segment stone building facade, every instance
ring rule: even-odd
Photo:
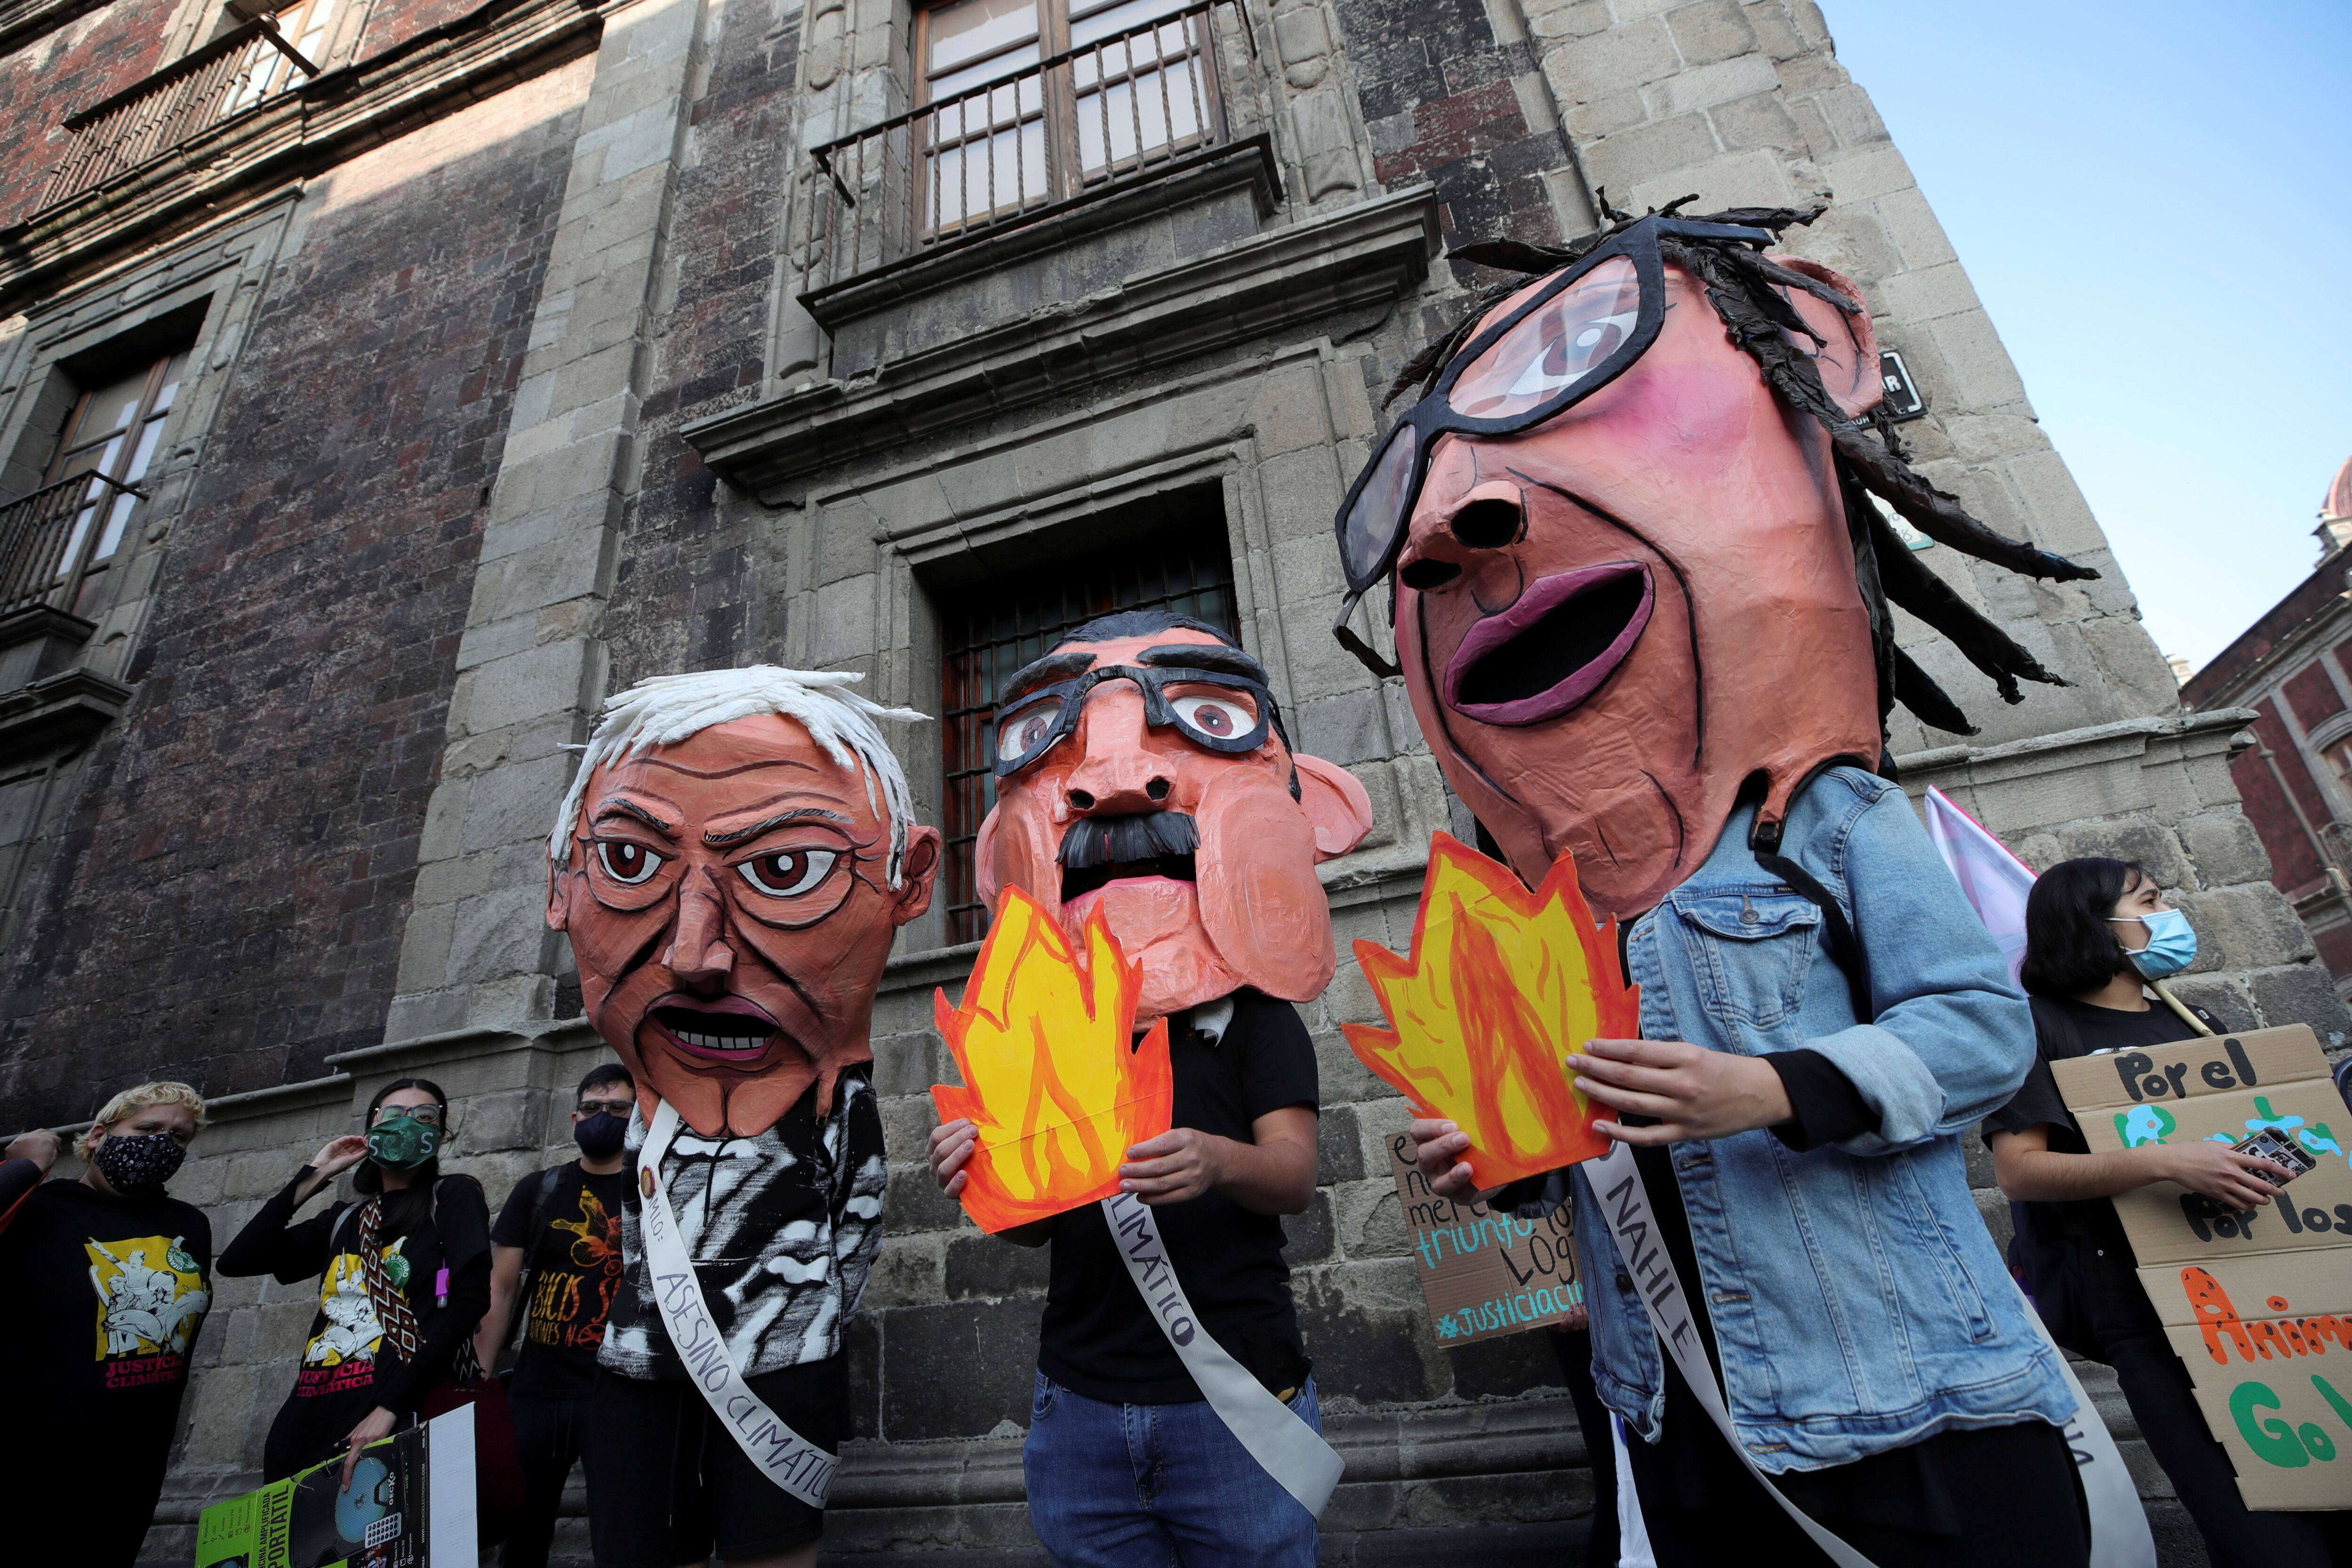
[[[1915,623],[1905,640],[1985,728],[1964,739],[1899,720],[1892,747],[1911,783],[1937,783],[2037,863],[2093,850],[2132,853],[2182,893],[2205,953],[2182,989],[2233,1024],[2347,1019],[2238,802],[2228,762],[2248,714],[2189,714],[1943,232],[1810,0],[308,0],[267,24],[210,0],[0,0],[0,476],[13,565],[0,637],[0,834],[6,916],[0,1123],[71,1123],[123,1083],[177,1075],[212,1095],[214,1124],[178,1186],[229,1233],[389,1075],[428,1072],[458,1100],[457,1160],[493,1189],[562,1150],[567,1089],[602,1051],[582,1025],[568,955],[541,922],[549,816],[601,696],[648,673],[757,661],[863,669],[870,695],[941,716],[904,742],[920,810],[963,850],[986,799],[971,738],[1004,663],[1092,609],[1167,602],[1228,622],[1267,665],[1298,746],[1354,769],[1379,815],[1369,842],[1324,869],[1340,935],[1404,946],[1431,830],[1466,831],[1394,684],[1375,681],[1328,635],[1341,591],[1328,526],[1381,421],[1379,395],[1474,282],[1447,241],[1589,233],[1596,203],[1831,204],[1795,246],[1861,281],[1925,408],[1905,429],[1927,472],[1995,526],[2103,569],[2097,582],[2036,586],[1930,549],[1924,558],[2070,682],[2008,708]],[[1444,1548],[1532,1562],[1572,1542],[1591,1495],[1581,1438],[1538,1335],[1442,1351],[1419,1301],[1383,1145],[1405,1111],[1344,1049],[1336,1025],[1375,1013],[1351,963],[1308,1014],[1323,1072],[1320,1188],[1288,1230],[1302,1319],[1348,1478],[1326,1520],[1335,1555],[1372,1562]],[[969,967],[978,916],[953,858],[947,897],[900,939],[876,1022],[893,1165],[887,1249],[852,1337],[858,1412],[831,1540],[845,1552],[1031,1561],[1018,1465],[1043,1272],[965,1225],[921,1169],[929,1085],[949,1071],[929,1009]],[[309,1307],[309,1289],[231,1281],[219,1289],[154,1555],[183,1553],[202,1500],[248,1484]]]
[[[2245,812],[2272,860],[2273,882],[2299,912],[2340,993],[2352,998],[2352,461],[2347,461],[2328,488],[2315,531],[2321,557],[2312,573],[2183,684],[2182,701],[2190,709],[2252,709],[2253,744],[2237,755],[2231,766]]]

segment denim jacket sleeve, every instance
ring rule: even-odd
[[[2031,1010],[2011,984],[2005,959],[1934,848],[1901,789],[1885,785],[1881,793],[1848,820],[1827,869],[1844,884],[1853,925],[1867,956],[1875,1019],[1811,1039],[1805,1043],[1830,1060],[1879,1113],[1879,1126],[1835,1145],[1853,1156],[1889,1154],[1964,1130],[2008,1101],[2036,1058]]]

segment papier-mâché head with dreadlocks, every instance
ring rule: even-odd
[[[1891,601],[1947,636],[2015,703],[2020,679],[2063,684],[1905,549],[1869,497],[1875,495],[1939,544],[2041,579],[2092,578],[2094,571],[1990,531],[1911,470],[1883,416],[1875,335],[1856,286],[1818,263],[1762,254],[1782,231],[1819,214],[1749,208],[1685,220],[1675,204],[1557,251],[1503,242],[1456,249],[1454,256],[1526,276],[1482,293],[1460,327],[1407,367],[1391,393],[1423,392],[1376,452],[1337,518],[1351,601],[1393,573],[1397,653],[1418,719],[1446,776],[1530,883],[1568,850],[1595,912],[1627,915],[1649,908],[1706,860],[1745,784],[1757,780],[1769,836],[1809,772],[1836,758],[1875,766],[1894,702],[1940,729],[1973,733],[1958,707],[1895,643]]]

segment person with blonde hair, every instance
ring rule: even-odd
[[[43,1129],[10,1141],[0,1166],[0,1406],[19,1414],[38,1438],[19,1444],[0,1478],[0,1519],[7,1519],[12,1560],[119,1568],[137,1560],[163,1484],[196,1336],[211,1304],[212,1237],[205,1214],[164,1190],[206,1118],[203,1097],[184,1082],[142,1083],[111,1096],[73,1146],[89,1164],[80,1180],[46,1180],[61,1152],[58,1136]],[[89,1495],[94,1455],[102,1458],[104,1507],[67,1510],[60,1499]]]

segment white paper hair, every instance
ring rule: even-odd
[[[797,721],[834,762],[865,778],[869,805],[889,818],[888,886],[899,887],[913,806],[904,773],[876,722],[878,718],[920,723],[929,716],[912,710],[882,706],[846,688],[864,678],[858,672],[794,671],[770,664],[652,677],[606,699],[548,842],[551,862],[564,864],[589,781],[598,768],[664,746],[675,745],[705,729],[746,717],[772,714]]]

